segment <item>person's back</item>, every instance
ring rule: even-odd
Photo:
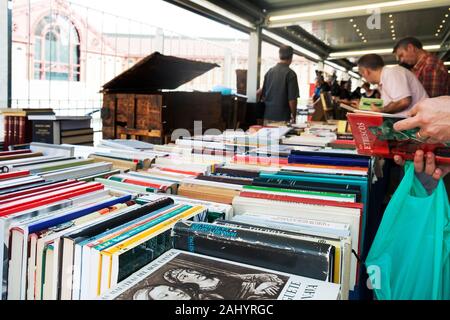
[[[299,96],[299,92],[297,76],[293,70],[289,66],[292,61],[293,50],[289,47],[282,47],[280,50],[280,62],[274,67],[269,70],[265,77],[262,90],[265,106],[265,114],[264,118],[267,125],[271,122],[283,122],[287,123],[291,120],[295,121],[296,114],[297,100]]]

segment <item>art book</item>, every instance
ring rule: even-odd
[[[137,272],[101,297],[105,300],[336,300],[340,298],[340,286],[335,284],[248,265],[177,250],[171,250]]]
[[[416,151],[421,150],[435,153],[437,163],[446,164],[450,164],[450,144],[429,144],[425,140],[417,138],[418,128],[399,132],[394,129],[395,123],[405,118],[393,115],[375,114],[349,113],[347,116],[350,123],[357,147],[358,153],[370,156],[377,156],[387,158],[392,158],[396,155],[400,155],[407,160],[412,160]]]

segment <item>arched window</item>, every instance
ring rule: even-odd
[[[34,79],[44,80],[80,81],[80,39],[77,30],[68,18],[56,13],[44,17],[39,23],[35,31]]]

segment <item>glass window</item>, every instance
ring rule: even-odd
[[[53,14],[44,17],[39,23],[35,32],[35,62],[34,79],[44,79],[66,81],[80,81],[80,41],[78,32],[72,22],[66,17],[59,14]]]

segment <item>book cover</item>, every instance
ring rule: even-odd
[[[33,142],[45,143],[50,144],[58,144],[60,143],[58,134],[54,134],[56,129],[54,126],[56,124],[52,121],[41,121],[35,120],[37,121],[32,121],[32,138]]]
[[[377,108],[383,108],[384,104],[384,102],[382,99],[368,98],[362,97],[360,100],[359,109],[362,110],[368,111],[372,111],[372,105],[373,105]]]
[[[104,300],[334,300],[339,299],[340,286],[335,284],[320,281],[248,265],[176,250],[171,250],[130,277],[118,286],[101,297]]]
[[[271,233],[231,226],[185,221],[179,221],[173,229],[174,248],[224,259],[239,262],[290,273],[319,280],[333,282],[333,270],[335,247],[322,243],[315,243],[302,240],[282,232]]]
[[[392,158],[396,155],[400,155],[407,160],[412,160],[416,151],[421,149],[425,152],[435,152],[437,163],[450,163],[450,146],[443,144],[429,144],[425,141],[417,138],[418,129],[413,129],[399,132],[394,129],[395,123],[404,119],[403,117],[387,117],[382,115],[347,114],[354,135],[357,148],[359,153],[365,155]]]

